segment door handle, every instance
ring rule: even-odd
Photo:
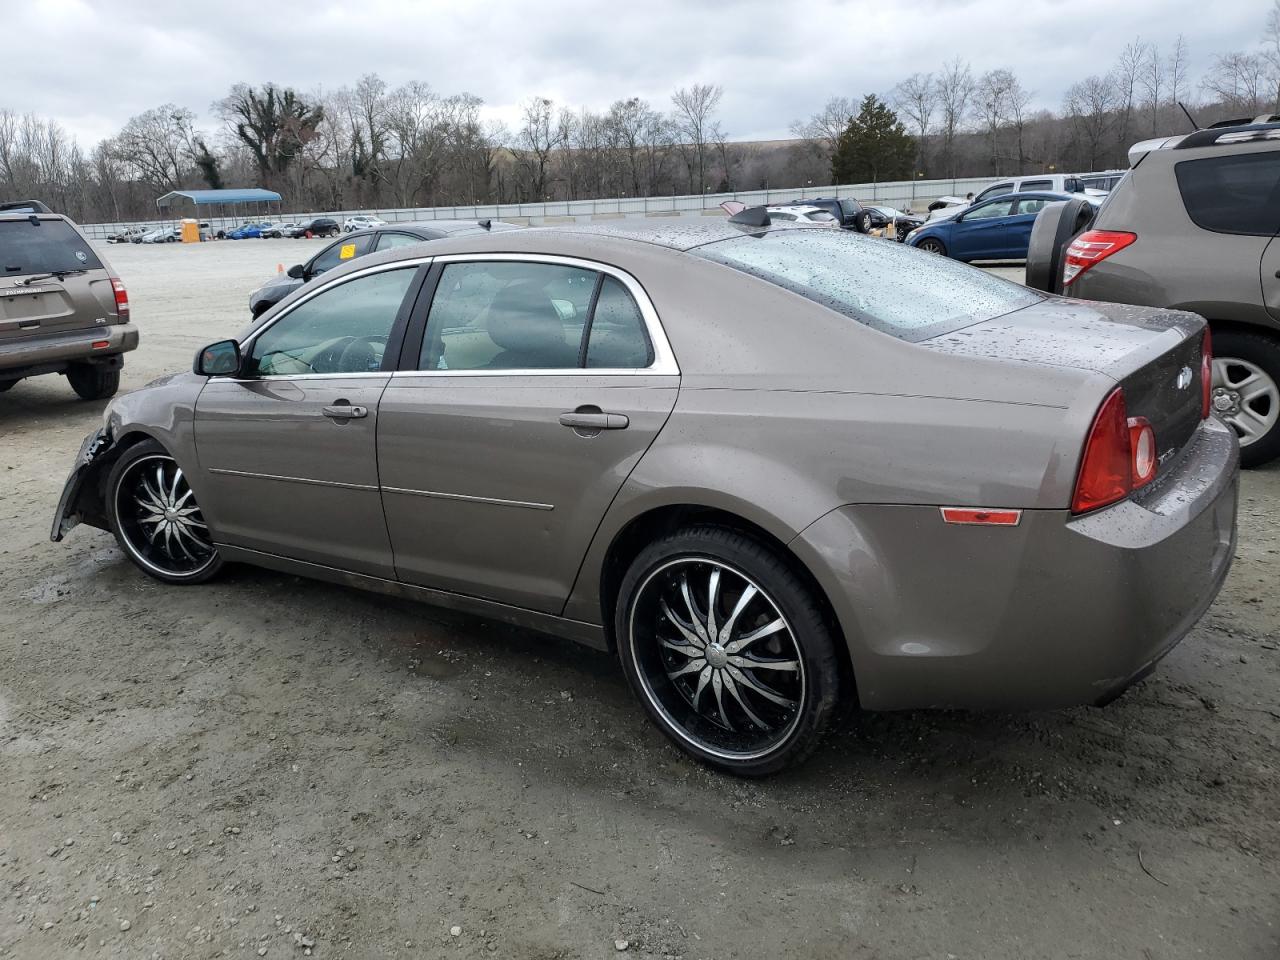
[[[629,425],[629,419],[626,415],[614,413],[594,412],[576,412],[560,414],[559,423],[564,426],[579,430],[587,430],[592,431],[626,429]]]
[[[344,400],[336,404],[325,406],[322,411],[325,417],[335,420],[344,420],[364,418],[368,413],[368,409],[363,406],[347,404]]]

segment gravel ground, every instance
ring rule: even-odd
[[[25,381],[0,399],[0,956],[20,957],[294,957],[725,958],[1275,958],[1280,952],[1279,603],[1276,588],[1280,468],[1243,476],[1238,559],[1218,603],[1152,677],[1110,707],[1028,715],[933,713],[852,716],[803,769],[762,783],[730,780],[683,759],[645,720],[610,657],[539,635],[346,589],[241,567],[208,586],[167,589],[136,572],[105,533],[81,527],[61,546],[47,540],[52,511],[78,441],[98,423],[102,404],[77,402],[62,377]],[[247,319],[246,293],[261,279],[318,247],[303,241],[246,241],[195,246],[113,247],[108,253],[128,285],[143,344],[125,365],[125,390],[188,364],[197,346],[237,331]]]

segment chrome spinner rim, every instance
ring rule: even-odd
[[[122,541],[135,560],[152,571],[171,577],[196,576],[216,560],[217,554],[198,504],[182,470],[173,459],[165,455],[156,454],[139,458],[126,468],[117,484],[115,510]]]
[[[1259,440],[1275,427],[1280,415],[1280,388],[1272,377],[1258,365],[1236,357],[1214,357],[1213,362],[1213,382],[1211,403],[1215,412],[1237,432],[1241,446],[1247,446]]]
[[[667,562],[649,574],[637,590],[629,616],[630,655],[646,698],[677,737],[710,755],[729,760],[752,760],[768,755],[787,742],[799,724],[807,692],[803,657],[790,625],[773,599],[745,574],[720,561],[704,557],[684,557]]]

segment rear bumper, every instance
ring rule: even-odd
[[[35,367],[43,368],[63,366],[73,362],[93,361],[99,358],[114,356],[136,349],[139,337],[138,327],[131,323],[98,326],[86,329],[0,342],[0,375]],[[92,344],[104,342],[107,345],[95,348]]]
[[[1051,510],[1025,511],[1017,528],[945,525],[934,506],[851,506],[830,513],[803,532],[791,546],[825,586],[848,642],[860,700],[867,709],[901,709],[943,706],[973,708],[1046,708],[1106,702],[1148,672],[1194,625],[1219,592],[1235,552],[1238,450],[1233,432],[1213,418],[1199,427],[1192,447],[1172,475],[1138,501],[1127,501],[1082,517]]]

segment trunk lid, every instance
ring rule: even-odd
[[[1194,313],[1117,304],[1088,302],[1051,297],[1042,303],[923,342],[924,346],[951,354],[1085,371],[1104,375],[1123,387],[1129,417],[1145,417],[1155,430],[1161,473],[1192,436],[1202,418],[1201,360],[1204,320]]]

